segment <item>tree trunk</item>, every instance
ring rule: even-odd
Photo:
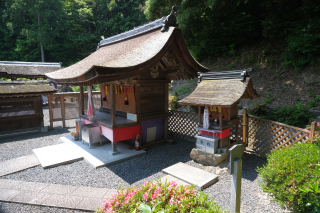
[[[44,51],[44,49],[41,41],[40,40],[40,44],[41,58],[42,62],[45,62]],[[38,29],[40,26],[40,16],[38,13]],[[40,32],[39,35],[40,36],[41,36]]]

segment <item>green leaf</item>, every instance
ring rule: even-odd
[[[140,204],[138,208],[136,208],[144,212],[145,213],[152,213],[152,211],[149,205],[145,204]]]

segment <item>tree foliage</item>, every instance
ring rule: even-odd
[[[256,43],[262,40],[273,41],[280,43],[283,59],[285,63],[299,68],[310,62],[314,62],[320,54],[320,1],[316,0],[199,0],[70,0],[3,0],[0,4],[1,21],[0,26],[0,60],[41,61],[39,44],[43,44],[46,61],[57,62],[63,62],[63,66],[68,66],[84,58],[96,49],[96,44],[100,41],[100,36],[109,37],[131,29],[147,22],[160,18],[169,14],[174,4],[178,9],[177,16],[180,27],[183,31],[186,42],[192,54],[199,60],[214,56],[227,55],[231,53],[235,54],[237,48]]]
[[[44,47],[45,59],[49,62],[63,62],[63,66],[68,66],[86,57],[96,49],[97,43],[101,40],[101,36],[108,37],[131,29],[136,26],[143,24],[147,21],[143,13],[144,7],[144,0],[139,0],[135,1],[129,0],[5,0],[0,3],[1,20],[0,25],[1,38],[0,36],[0,60],[41,61],[40,46],[41,42]]]

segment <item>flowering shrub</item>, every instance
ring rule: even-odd
[[[252,108],[250,108],[248,113],[253,115],[261,117],[265,117],[267,114],[267,108],[268,108],[266,104],[260,103],[258,102],[252,106],[250,107]]]
[[[159,180],[155,183],[146,181],[144,185],[139,187],[131,187],[127,189],[121,189],[111,198],[104,201],[102,209],[98,209],[97,213],[125,212],[141,212],[141,206],[153,206],[152,212],[156,212],[163,211],[167,213],[176,212],[207,212],[214,213],[225,212],[217,205],[215,200],[208,199],[208,195],[202,192],[198,192],[191,186],[185,186],[181,185],[179,186],[174,182],[168,183],[170,182],[161,183]]]
[[[287,207],[295,212],[310,212],[317,207],[320,201],[318,191],[318,187],[320,183],[320,170],[316,165],[320,163],[320,146],[309,143],[297,143],[290,147],[285,147],[272,153],[267,156],[267,164],[257,169],[259,176],[261,176],[263,180],[259,182],[260,185],[264,191],[270,193],[275,200],[283,207]]]
[[[171,110],[177,110],[179,106],[178,101],[178,97],[176,96],[170,96],[168,100],[169,100],[169,106]]]

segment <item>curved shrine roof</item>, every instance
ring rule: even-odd
[[[83,83],[92,84],[96,84],[106,82],[113,76],[112,80],[120,80],[125,73],[127,77],[139,74],[143,71],[150,70],[155,64],[159,62],[161,58],[172,45],[176,46],[181,57],[179,58],[188,66],[188,70],[193,72],[193,77],[196,77],[196,72],[207,72],[208,70],[196,61],[189,52],[183,38],[181,29],[174,27],[169,27],[167,31],[161,33],[160,26],[157,28],[139,35],[127,38],[123,40],[102,46],[90,55],[79,62],[66,68],[50,73],[46,74],[49,79],[57,83],[72,84],[79,84]],[[107,77],[102,80],[101,76]]]

